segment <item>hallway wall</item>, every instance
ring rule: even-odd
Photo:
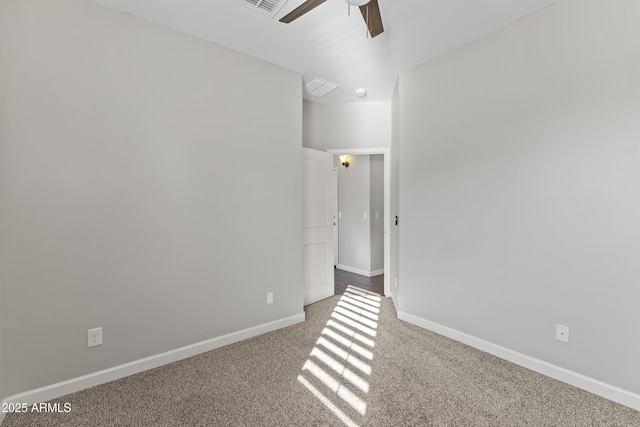
[[[350,163],[349,167],[338,166],[338,177],[339,211],[343,217],[339,219],[339,260],[338,267],[349,271],[368,276],[381,274],[384,268],[384,180],[383,155],[349,155]],[[374,216],[378,211],[378,219]]]

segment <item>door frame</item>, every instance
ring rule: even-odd
[[[391,147],[387,148],[360,148],[356,149],[352,148],[338,149],[328,149],[327,152],[337,156],[345,154],[350,155],[363,155],[382,154],[384,158],[384,292],[385,296],[391,296],[390,276],[391,274],[391,163]]]

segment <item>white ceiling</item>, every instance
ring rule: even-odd
[[[559,0],[378,0],[385,31],[375,39],[367,38],[365,24],[360,11],[353,7],[348,17],[346,0],[329,0],[290,24],[279,23],[279,19],[304,2],[304,0],[287,0],[276,16],[272,19],[238,4],[235,0],[93,0],[101,4],[218,44],[301,73],[305,80],[314,76],[338,84],[340,88],[321,98],[305,95],[308,100],[324,103],[340,103],[366,101],[381,101],[391,99],[397,76],[415,66],[430,60],[554,3]],[[369,94],[364,98],[355,97],[355,89],[365,87]]]

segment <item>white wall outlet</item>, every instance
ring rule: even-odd
[[[89,329],[88,332],[88,347],[92,347],[94,346],[101,345],[102,343],[102,327],[98,327],[100,328]]]
[[[397,290],[398,286],[398,277],[395,277],[394,280],[394,286]]]
[[[375,218],[376,220],[379,219],[379,212],[375,212]]]
[[[342,214],[341,210],[338,214],[338,218],[341,219],[342,219]]]
[[[558,324],[556,326],[556,339],[560,341],[568,343],[569,341],[569,328],[570,327]]]
[[[268,292],[267,295],[267,304],[273,304],[273,292]]]
[[[367,220],[368,218],[368,212],[364,212],[363,215],[364,220]]]

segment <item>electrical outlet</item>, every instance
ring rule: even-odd
[[[569,341],[569,328],[570,327],[558,324],[556,326],[556,339],[560,341],[568,343]]]
[[[398,277],[395,277],[394,280],[394,287],[397,288],[398,288]]]
[[[273,304],[273,292],[268,292],[267,295],[267,304]]]
[[[88,347],[94,347],[92,346],[102,345],[102,327],[98,327],[100,328],[89,329],[88,332]]]

